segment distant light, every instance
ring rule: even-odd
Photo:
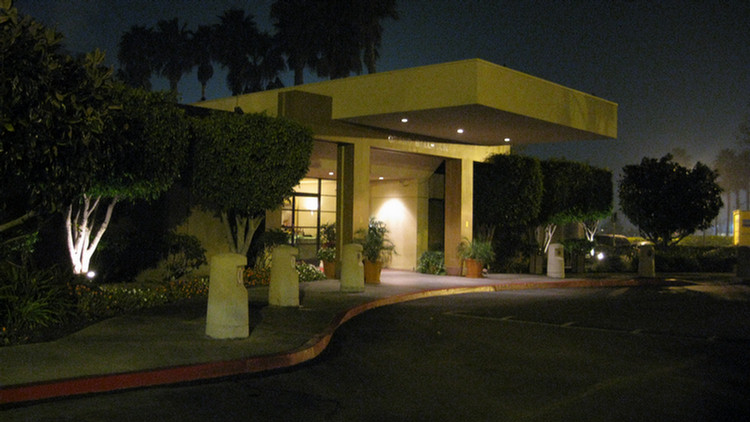
[[[95,271],[92,270],[87,272],[86,277],[89,279],[93,279],[97,276],[96,275]]]
[[[601,261],[602,260],[606,257],[605,256],[603,252],[599,252],[597,255],[597,259]]]
[[[402,123],[406,123],[408,122],[408,118],[402,118],[401,121]]]
[[[378,180],[384,180],[384,178],[385,177],[382,176],[378,177]]]
[[[462,134],[464,133],[464,129],[460,128],[458,130],[457,128],[457,133]]]
[[[506,143],[511,141],[511,139],[510,138],[506,138],[505,137],[504,142],[506,142]]]
[[[333,176],[334,174],[333,170],[332,172],[331,170],[328,174],[329,176]]]
[[[430,148],[434,148],[435,146],[435,144],[434,143],[430,143]]]

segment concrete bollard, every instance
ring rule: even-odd
[[[206,335],[216,339],[244,338],[249,336],[248,293],[243,284],[243,274],[247,261],[246,257],[239,254],[228,253],[212,256],[210,263],[210,274],[206,324]]]
[[[650,244],[643,244],[638,247],[639,254],[638,273],[638,277],[649,278],[655,278],[655,256],[654,245]]]
[[[340,290],[343,292],[362,292],[365,290],[364,279],[364,271],[362,253],[362,245],[358,244],[347,244],[343,246],[343,251],[341,259],[342,264],[340,281],[341,285]]]
[[[744,281],[750,280],[750,246],[737,246],[737,262],[736,277]]]
[[[564,253],[563,255],[564,250],[563,245],[559,243],[554,243],[549,245],[548,253],[547,274],[548,277],[557,278],[565,278]]]
[[[269,291],[269,305],[275,306],[292,307],[299,307],[299,275],[296,269],[296,258],[299,252],[297,248],[287,245],[280,245],[275,247],[272,253],[271,273]]]

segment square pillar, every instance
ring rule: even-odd
[[[459,244],[463,238],[472,239],[473,229],[473,159],[447,159],[445,177],[445,233],[444,242],[445,264],[446,270],[449,275],[461,275],[461,264],[456,251]]]
[[[337,194],[336,198],[337,210],[336,220],[337,240],[337,261],[340,261],[339,251],[343,251],[343,245],[351,243],[355,232],[360,229],[367,229],[370,215],[370,147],[366,144],[339,144],[337,150]]]

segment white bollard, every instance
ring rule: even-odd
[[[275,247],[272,253],[271,273],[269,291],[269,305],[289,307],[299,307],[299,275],[296,269],[296,257],[298,254],[298,249],[288,245],[280,245]]]
[[[547,274],[548,277],[557,278],[565,278],[564,253],[563,245],[559,243],[554,243],[549,245],[548,253]]]
[[[654,246],[650,244],[645,244],[638,247],[639,252],[638,275],[640,277],[651,278],[655,278],[655,257]]]
[[[344,244],[341,260],[341,272],[340,281],[341,285],[340,290],[343,292],[362,292],[365,290],[364,279],[364,271],[362,253],[362,245],[358,244]]]
[[[247,290],[244,286],[242,277],[247,261],[246,257],[239,254],[228,253],[212,256],[210,264],[210,275],[206,325],[206,335],[216,339],[244,338],[249,336],[248,295]]]

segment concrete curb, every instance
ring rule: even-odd
[[[337,314],[326,328],[297,349],[277,354],[258,356],[235,360],[210,362],[198,364],[159,368],[151,370],[74,378],[27,384],[13,385],[0,388],[0,401],[2,405],[72,396],[107,392],[219,378],[237,375],[256,373],[289,367],[314,359],[327,348],[336,329],[355,316],[374,308],[426,298],[470,293],[551,288],[610,287],[659,286],[674,284],[675,280],[653,279],[604,279],[602,280],[572,280],[502,283],[474,286],[453,287],[408,293],[381,298],[359,305]]]

